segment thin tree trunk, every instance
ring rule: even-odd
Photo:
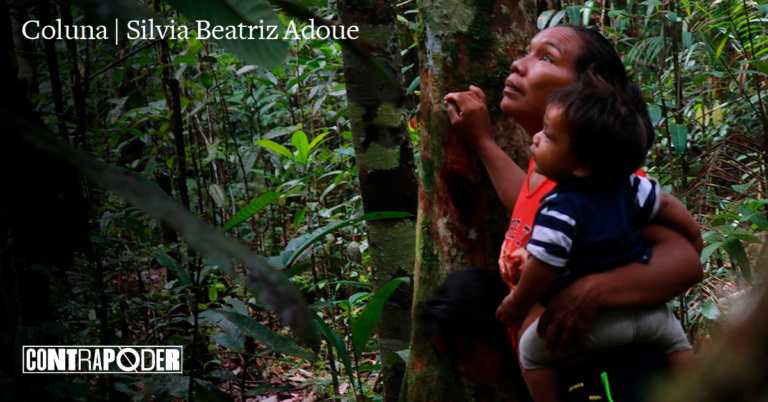
[[[83,87],[84,81],[80,75],[76,41],[72,39],[65,39],[65,43],[71,60],[70,76],[73,99],[75,106],[76,123],[75,138],[75,144],[86,150],[87,150],[87,141],[85,137],[86,129],[86,92]],[[73,26],[74,22],[71,12],[71,1],[59,4],[59,12],[63,26]],[[86,76],[88,72],[86,68]]]
[[[65,142],[69,143],[69,136],[65,120],[60,116],[64,114],[64,107],[62,85],[60,74],[59,63],[55,46],[55,39],[47,40],[43,39],[44,44],[45,56],[50,78],[52,95],[54,103],[54,107],[59,124],[59,135]],[[41,26],[46,26],[51,25],[51,9],[49,0],[40,0],[38,4],[38,11],[40,15],[40,22]]]
[[[412,146],[402,103],[401,88],[393,86],[368,68],[342,44],[345,79],[355,152],[365,212],[396,211],[408,212],[415,215],[417,206],[417,187]],[[341,19],[347,26],[354,25],[359,27],[361,41],[366,42],[365,49],[395,77],[398,83],[402,81],[400,48],[397,26],[395,3],[391,1],[364,2],[352,0],[338,2]],[[375,290],[377,290],[396,277],[412,277],[415,257],[415,223],[413,218],[370,221],[367,225]],[[384,383],[384,401],[397,401],[401,387],[405,366],[395,352],[407,349],[410,335],[410,314],[412,302],[412,288],[402,284],[392,295],[383,309],[379,324],[379,341]]]
[[[513,59],[521,53],[535,29],[536,0],[471,1],[458,3],[446,0],[423,0],[420,4],[424,40],[420,41],[421,83],[421,143],[419,179],[419,205],[417,231],[414,307],[428,299],[447,274],[466,266],[477,266],[495,270],[504,233],[509,223],[509,214],[503,207],[478,157],[455,135],[450,135],[447,117],[443,107],[443,95],[453,91],[466,91],[471,84],[482,88],[486,93],[492,120],[492,136],[520,164],[527,158],[526,135],[500,112],[501,93]],[[461,401],[470,399],[469,393],[436,357],[418,322],[414,320],[407,377],[400,399],[411,401]],[[524,389],[524,385],[518,376],[506,379],[507,385]],[[444,11],[450,6],[451,13]]]
[[[17,7],[11,13],[11,22],[14,45],[14,51],[18,62],[17,77],[20,82],[25,86],[27,96],[30,100],[33,95],[39,92],[35,57],[32,42],[23,35],[22,26],[29,20],[27,7]]]
[[[179,200],[185,208],[190,209],[188,189],[186,184],[187,178],[187,167],[186,152],[183,131],[184,129],[181,111],[181,105],[180,88],[178,80],[172,77],[169,70],[170,66],[170,51],[167,38],[158,43],[157,47],[160,60],[166,67],[163,70],[161,81],[167,89],[167,105],[172,111],[171,129],[173,133],[176,156],[177,173],[176,177]]]

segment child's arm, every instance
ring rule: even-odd
[[[699,226],[690,213],[679,200],[667,192],[661,191],[660,201],[657,213],[653,221],[664,225],[680,233],[690,241],[700,256],[703,247],[703,242]]]
[[[522,323],[531,307],[538,303],[546,289],[550,286],[557,276],[558,268],[543,261],[531,255],[523,268],[521,277],[517,286],[503,301],[496,313],[496,318],[508,327],[517,327]]]

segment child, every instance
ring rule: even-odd
[[[679,201],[661,192],[656,181],[632,174],[642,165],[650,144],[646,110],[638,110],[632,99],[640,95],[633,83],[625,90],[596,78],[586,77],[579,82],[554,93],[545,114],[543,130],[534,136],[531,148],[537,172],[558,183],[544,198],[535,218],[531,238],[525,248],[530,254],[517,285],[503,301],[496,314],[497,318],[509,327],[518,327],[536,302],[546,306],[553,296],[580,278],[590,274],[606,271],[633,262],[648,262],[652,249],[644,244],[638,227],[649,221],[661,223],[682,233],[700,248],[701,240],[698,225]],[[635,342],[649,342],[661,347],[672,367],[692,358],[691,348],[680,325],[666,306],[655,308],[603,312],[588,335],[587,348],[613,347]],[[546,351],[544,340],[536,334],[537,321],[521,337],[519,354],[526,381],[535,402],[560,401],[556,372],[552,365],[559,359]]]

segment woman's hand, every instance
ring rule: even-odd
[[[546,339],[546,348],[550,353],[564,355],[568,355],[578,351],[584,347],[587,335],[598,317],[598,304],[593,283],[594,275],[589,275],[567,287],[552,298],[549,305],[540,318],[537,329],[538,335]]]
[[[656,224],[649,224],[641,229],[645,242],[653,247],[653,256],[647,264],[632,263],[606,272],[585,276],[566,288],[552,299],[548,308],[539,320],[538,333],[546,339],[548,350],[569,353],[582,348],[588,332],[596,320],[598,309],[639,308],[660,305],[680,294],[702,279],[702,268],[697,254],[689,241],[679,233],[669,228]]]
[[[444,98],[450,123],[453,130],[463,139],[476,149],[483,140],[488,140],[493,141],[490,135],[490,119],[488,110],[486,104],[486,99],[485,95],[481,89],[474,86],[470,86],[470,90],[463,92],[455,92],[447,94]]]

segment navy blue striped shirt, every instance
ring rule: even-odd
[[[561,269],[559,275],[543,296],[541,302],[545,307],[553,296],[580,278],[590,274],[606,271],[633,262],[647,262],[651,257],[652,249],[643,242],[639,227],[653,219],[658,210],[660,198],[660,186],[655,180],[637,176],[633,174],[626,180],[608,185],[594,178],[578,179],[558,184],[554,189],[542,198],[543,202],[536,215],[530,240],[525,249],[538,259]]]

